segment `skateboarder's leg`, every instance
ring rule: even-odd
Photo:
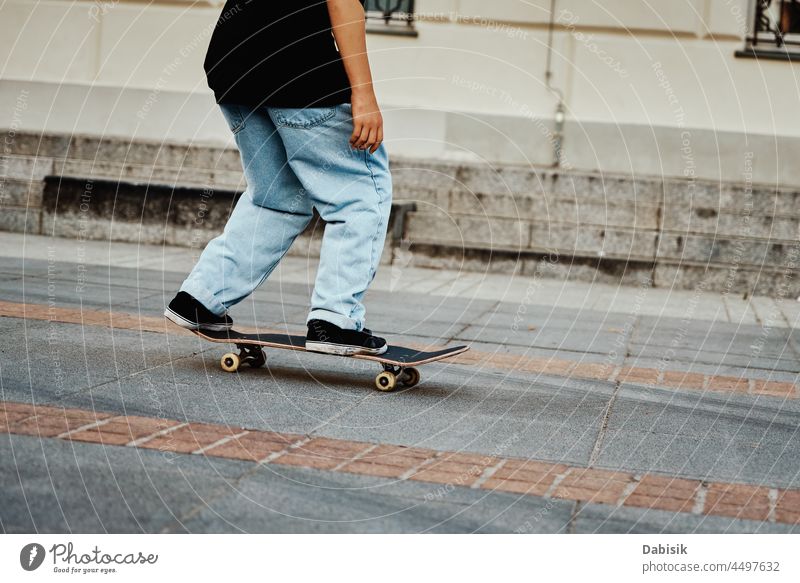
[[[208,244],[195,267],[181,288],[202,303],[214,314],[221,315],[230,307],[246,297],[265,280],[313,216],[311,203],[301,184],[287,163],[286,151],[267,110],[263,108],[253,111],[234,105],[222,104],[221,108],[235,137],[241,156],[247,188],[237,203],[223,233]]]
[[[319,214],[326,222],[319,267],[308,321],[323,320],[343,329],[361,331],[364,327],[365,310],[362,299],[376,272],[383,249],[391,204],[392,188],[386,149],[382,146],[374,153],[350,148],[349,139],[353,129],[351,108],[348,103],[329,108],[299,109],[268,108],[286,148],[289,164],[307,192]]]

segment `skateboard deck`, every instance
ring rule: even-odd
[[[469,350],[469,346],[461,345],[434,351],[421,351],[413,348],[390,345],[385,353],[380,355],[359,354],[339,357],[374,361],[383,365],[383,370],[376,378],[376,387],[383,391],[392,391],[398,384],[409,388],[420,381],[420,374],[414,367],[448,358]],[[252,367],[259,367],[265,365],[266,357],[261,347],[295,350],[306,352],[304,336],[276,333],[254,334],[238,332],[234,330],[222,331],[204,331],[193,330],[196,335],[211,342],[235,344],[240,351],[239,355],[227,352],[221,359],[221,368],[228,372],[236,372],[242,364],[248,364]]]

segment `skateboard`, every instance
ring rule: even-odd
[[[448,358],[469,350],[469,346],[456,346],[429,352],[406,347],[390,345],[385,353],[378,355],[360,354],[340,357],[375,361],[382,365],[383,371],[376,376],[375,385],[378,390],[388,392],[394,390],[397,386],[412,387],[420,382],[420,374],[416,366]],[[192,330],[194,334],[206,340],[217,343],[233,343],[239,350],[239,355],[231,352],[222,356],[220,363],[223,370],[232,373],[237,371],[242,364],[247,364],[255,369],[266,364],[266,356],[263,347],[294,350],[306,352],[304,336],[272,333],[266,334],[249,334],[233,330],[221,331]]]

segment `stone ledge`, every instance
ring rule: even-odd
[[[750,273],[780,273],[800,229],[800,190],[742,183],[667,179],[656,176],[606,174],[515,165],[393,157],[395,200],[417,203],[403,231],[396,233],[383,261],[391,261],[399,243],[430,249],[426,260],[430,266],[468,264],[471,270],[534,273],[537,251],[551,249],[570,259],[571,272],[559,275],[628,283],[630,273],[671,273],[670,279],[698,281],[697,269],[724,274],[734,268],[748,275],[735,278],[736,289],[773,289]],[[0,157],[3,214],[0,229],[38,234],[45,223],[57,235],[195,246],[203,244],[222,230],[232,205],[245,186],[236,150],[220,146],[139,141],[85,136],[42,136],[18,133],[9,155]],[[301,238],[295,251],[302,254],[318,254],[320,239],[308,235]],[[91,188],[90,202],[80,199]]]
[[[419,241],[412,244],[405,253],[408,266],[482,273],[507,273],[540,278],[573,281],[587,281],[616,285],[636,286],[651,279],[653,288],[696,289],[701,286],[704,290],[747,295],[762,295],[793,298],[800,295],[800,285],[795,270],[734,265],[708,264],[703,262],[662,259],[656,262],[643,257],[591,257],[559,254],[556,250],[540,249],[523,250],[450,246],[432,242]]]

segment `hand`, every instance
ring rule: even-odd
[[[369,150],[370,154],[376,151],[383,141],[383,119],[373,91],[369,89],[363,91],[353,90],[351,101],[354,129],[350,139],[350,146],[359,150]]]

